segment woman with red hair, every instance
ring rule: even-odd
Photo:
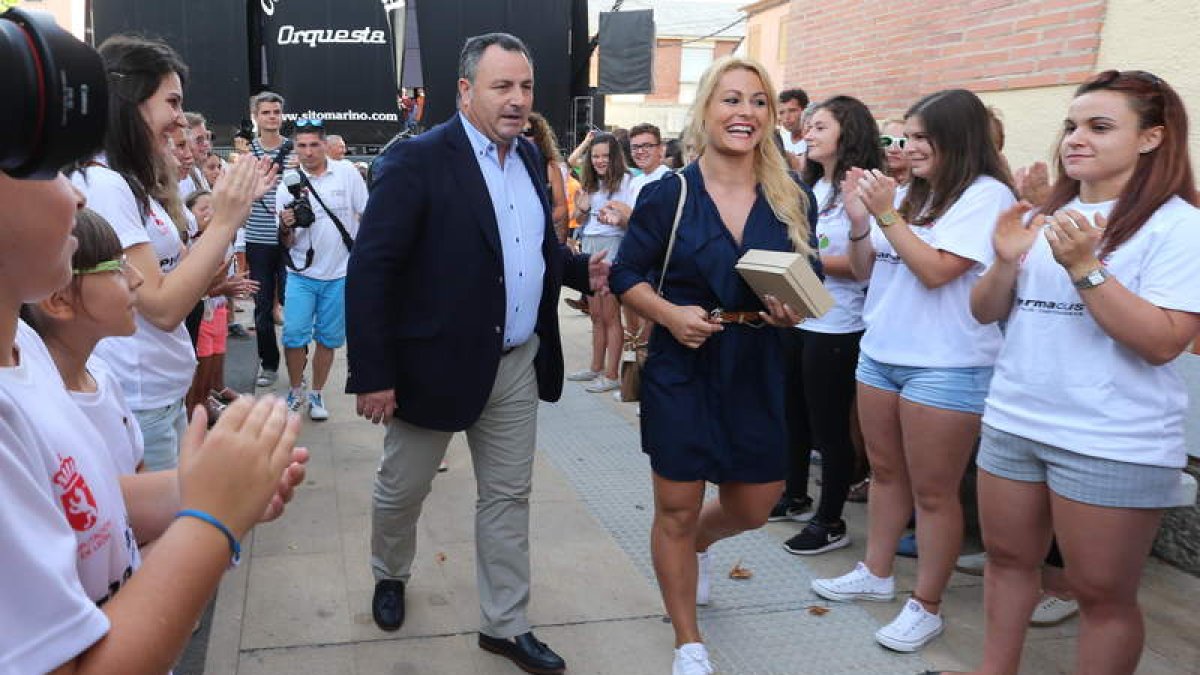
[[[1001,214],[993,235],[995,261],[972,291],[971,310],[981,324],[1007,320],[1006,335],[986,402],[978,461],[980,512],[988,558],[985,574],[986,635],[982,673],[1018,673],[1026,624],[1039,597],[1039,567],[1055,535],[1081,612],[1077,672],[1096,674],[1134,673],[1142,650],[1144,630],[1136,595],[1142,571],[1165,508],[1178,503],[1182,486],[1180,471],[1185,464],[1184,427],[1187,399],[1185,386],[1170,364],[1200,334],[1200,297],[1194,286],[1200,275],[1200,208],[1188,154],[1187,119],[1183,103],[1172,88],[1156,76],[1140,71],[1104,71],[1080,87],[1067,111],[1057,160],[1059,177],[1046,203],[1036,210],[1024,201]]]

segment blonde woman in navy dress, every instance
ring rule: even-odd
[[[750,249],[793,250],[812,256],[816,248],[811,225],[816,219],[814,198],[787,171],[784,159],[772,139],[776,96],[763,67],[752,61],[731,57],[716,61],[703,76],[691,113],[688,134],[701,156],[679,174],[647,185],[640,196],[608,283],[623,302],[655,323],[642,382],[642,444],[654,470],[655,514],[650,543],[658,580],[676,635],[674,675],[701,675],[713,672],[697,626],[696,605],[708,603],[707,548],[718,540],[762,526],[781,493],[787,469],[781,330],[790,330],[800,316],[774,298],[759,299],[733,268],[740,256]],[[683,180],[687,182],[687,195],[670,261],[664,261]],[[648,280],[666,265],[661,298]],[[719,484],[719,498],[704,503],[705,482]]]

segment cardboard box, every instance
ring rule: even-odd
[[[765,295],[772,295],[787,304],[802,317],[813,318],[822,316],[834,305],[834,301],[803,255],[797,253],[752,249],[737,262],[736,269],[760,298]]]

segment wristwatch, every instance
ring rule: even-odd
[[[1076,280],[1072,280],[1076,289],[1083,290],[1094,288],[1102,284],[1111,276],[1104,267],[1097,267]]]
[[[902,219],[898,212],[894,209],[889,209],[889,210],[876,216],[876,219],[881,228],[889,227],[902,221]]]

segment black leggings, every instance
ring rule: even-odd
[[[809,453],[815,446],[822,454],[822,490],[815,519],[826,524],[840,521],[857,460],[851,438],[850,414],[856,389],[855,376],[862,333],[828,334],[792,328],[785,339],[785,361],[787,372],[787,415],[790,469],[785,495],[799,500],[806,496],[809,473]]]

